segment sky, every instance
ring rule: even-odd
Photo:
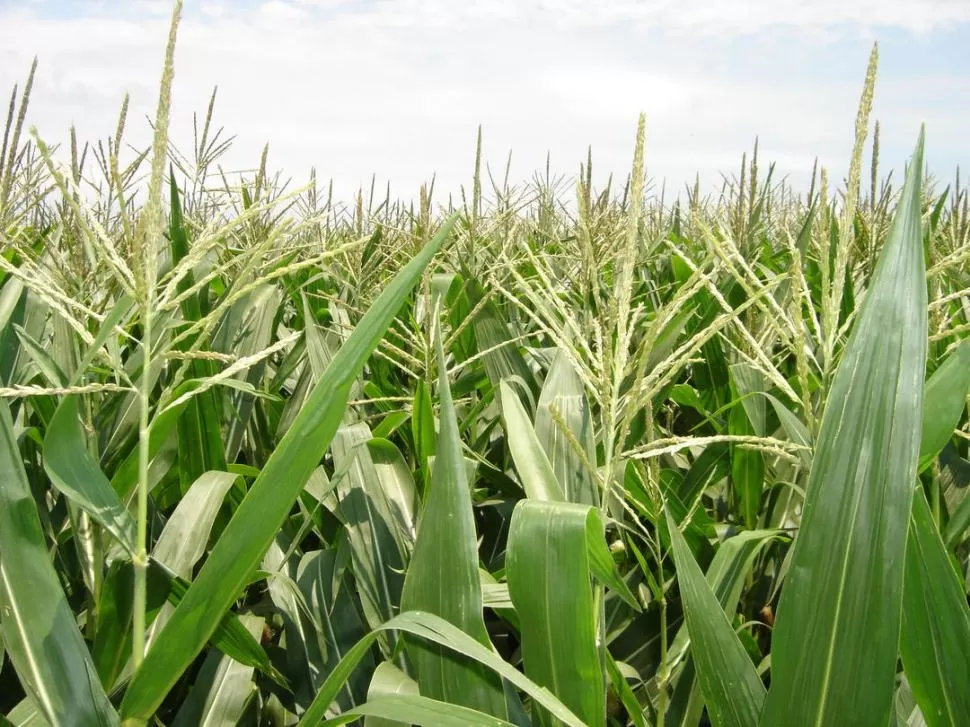
[[[665,184],[670,198],[699,176],[705,191],[719,187],[722,175],[737,175],[741,157],[759,138],[761,170],[774,161],[777,175],[805,191],[815,157],[837,181],[847,172],[857,108],[872,43],[879,43],[880,60],[873,115],[881,123],[881,164],[899,175],[925,121],[928,168],[946,184],[970,159],[970,0],[472,0],[286,0],[250,1],[187,0],[176,48],[171,135],[178,148],[191,150],[194,112],[203,115],[214,86],[218,88],[213,124],[236,139],[222,162],[227,170],[254,168],[267,142],[269,168],[302,185],[314,166],[321,180],[333,179],[336,197],[346,199],[375,175],[378,189],[390,182],[393,197],[410,198],[435,174],[437,194],[471,185],[477,128],[482,125],[484,157],[496,180],[502,177],[511,151],[510,181],[527,182],[551,160],[552,172],[574,178],[591,145],[595,181],[626,177],[632,162],[638,114],[647,114],[646,170],[655,193]],[[172,4],[163,0],[0,0],[0,94],[22,84],[34,55],[40,59],[28,118],[45,141],[65,145],[72,123],[83,143],[112,135],[125,91],[131,95],[127,141],[138,148],[148,145]]]

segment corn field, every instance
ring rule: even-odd
[[[546,173],[519,187],[482,179],[480,141],[471,188],[457,199],[438,200],[431,183],[414,206],[365,189],[349,207],[339,205],[316,178],[297,188],[269,171],[266,152],[254,173],[227,174],[219,163],[232,141],[213,124],[215,98],[197,123],[192,149],[176,149],[168,137],[179,5],[175,7],[150,146],[131,156],[125,143],[127,99],[110,138],[52,147],[27,123],[31,78],[11,95],[0,157],[0,711],[12,725],[448,725],[732,727],[970,725],[970,460],[970,272],[970,206],[966,190],[926,177],[920,129],[901,186],[879,173],[878,124],[870,128],[878,49],[865,75],[848,175],[838,184],[816,168],[810,190],[795,191],[759,163],[757,145],[718,195],[657,199],[646,191],[647,121],[631,128],[632,168],[626,180],[593,189],[591,155],[572,184]]]

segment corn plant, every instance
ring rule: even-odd
[[[175,4],[150,148],[126,151],[127,97],[112,135],[99,142],[52,147],[27,122],[34,66],[11,97],[0,154],[0,710],[13,725],[637,725],[964,725],[970,723],[970,610],[966,577],[970,552],[968,196],[958,180],[940,193],[924,169],[922,129],[900,189],[879,175],[879,123],[874,128],[868,185],[862,179],[878,59],[875,48],[866,71],[847,178],[837,191],[818,167],[807,195],[778,180],[755,148],[717,195],[702,198],[699,183],[673,202],[647,193],[647,117],[638,120],[630,177],[594,190],[590,151],[570,191],[548,168],[525,185],[482,179],[480,129],[470,190],[437,203],[433,183],[421,188],[416,207],[370,188],[342,207],[315,174],[302,188],[282,183],[266,148],[254,170],[229,175],[219,162],[233,140],[216,127],[214,93],[187,154],[167,138],[181,3]]]

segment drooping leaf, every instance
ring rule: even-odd
[[[364,638],[353,647],[330,673],[310,707],[302,717],[299,727],[315,727],[321,723],[328,706],[361,659],[369,650],[377,637],[377,631],[396,630],[403,631],[444,647],[472,659],[493,670],[512,684],[526,693],[554,716],[571,727],[585,727],[584,723],[547,689],[537,684],[517,669],[503,660],[493,651],[447,621],[433,614],[419,611],[410,611],[402,613]]]
[[[87,647],[80,633],[49,556],[38,513],[17,446],[8,403],[0,399],[0,555],[0,611],[3,623],[5,648],[22,684],[51,724],[119,725],[119,720],[105,693]]]
[[[44,467],[55,486],[107,530],[131,553],[135,548],[135,521],[124,506],[94,458],[86,447],[77,408],[78,395],[67,395],[59,406],[47,430],[44,442]]]

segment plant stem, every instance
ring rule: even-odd
[[[668,650],[667,637],[667,605],[664,587],[664,577],[661,550],[658,542],[657,546],[658,580],[660,595],[659,606],[660,628],[660,663],[658,671],[658,696],[657,727],[664,727],[665,717],[667,706],[667,682],[669,677],[667,659]]]
[[[150,439],[149,410],[152,384],[150,373],[151,365],[152,307],[150,301],[143,308],[143,321],[144,330],[142,375],[139,390],[139,446],[137,500],[137,549],[133,560],[134,568],[133,635],[133,665],[136,670],[144,659],[145,648],[148,555],[147,557],[147,528],[148,474]]]

